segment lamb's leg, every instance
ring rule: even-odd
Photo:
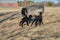
[[[36,21],[35,24],[36,27],[38,25],[38,21]]]
[[[33,22],[31,23],[31,27],[35,21],[34,19]]]
[[[19,26],[21,26],[21,22],[23,21],[20,21],[19,24]]]
[[[29,22],[27,21],[26,20],[27,26],[29,26]]]
[[[23,29],[23,25],[25,21],[21,21],[20,24],[20,25]]]

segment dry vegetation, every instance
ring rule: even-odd
[[[0,40],[60,40],[60,7],[45,7],[45,11],[43,15],[43,19],[44,25],[38,26],[37,27],[31,26],[33,27],[28,26],[28,28],[25,24],[24,28],[22,28],[19,26],[19,22],[21,19],[21,17],[20,12],[16,12],[4,13],[0,13]],[[2,15],[1,16],[1,14],[2,14]]]

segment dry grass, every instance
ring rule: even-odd
[[[31,26],[33,27],[27,26],[29,27],[25,26],[23,27],[25,28],[21,28],[19,25],[19,21],[21,18],[21,16],[19,12],[18,13],[18,14],[12,17],[5,21],[1,23],[0,24],[0,40],[60,40],[60,7],[45,7],[45,11],[43,15],[43,19],[44,25],[42,25],[37,27]],[[5,16],[6,18],[7,15],[6,15],[3,17],[1,18],[0,19],[2,19],[3,18],[3,20]],[[8,16],[13,14],[15,14],[13,13],[11,14],[9,14]],[[13,18],[13,19],[12,20],[12,18]]]
[[[15,11],[20,11],[21,8],[20,7],[18,8],[0,8],[0,12],[4,12]]]

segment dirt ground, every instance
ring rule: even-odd
[[[11,12],[3,13],[5,12],[0,13],[0,40],[60,40],[60,7],[45,7],[45,12],[43,14],[43,19],[44,25],[39,26],[35,27],[34,25],[32,26],[26,26],[26,25],[22,28],[23,27],[19,26],[19,21],[20,21],[22,17],[21,18],[21,13],[18,11]]]

